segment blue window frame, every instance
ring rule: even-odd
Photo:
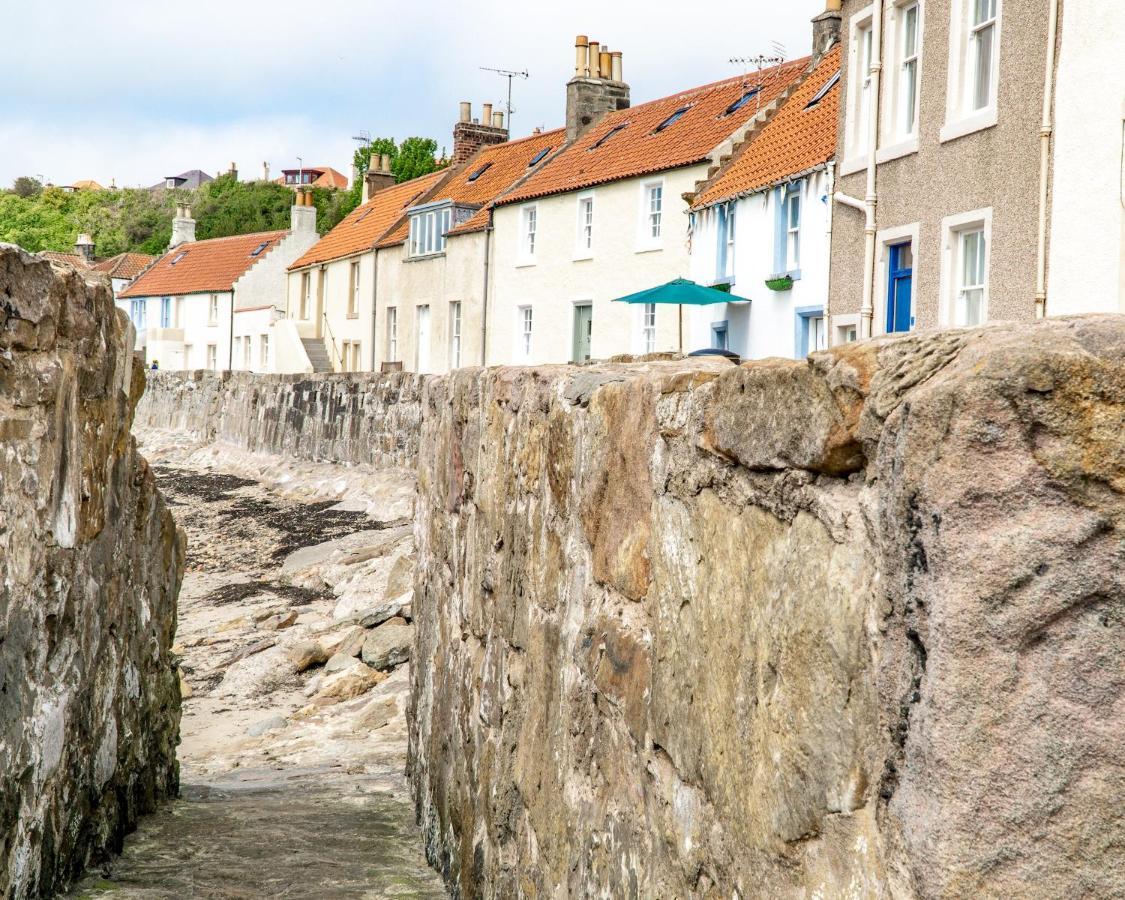
[[[131,316],[135,329],[140,330],[146,328],[146,301],[143,299],[135,299],[131,301]]]
[[[172,328],[172,301],[170,297],[164,297],[161,299],[160,316],[160,328]]]
[[[809,306],[795,308],[795,346],[794,358],[801,359],[818,350],[827,349],[827,323],[823,306]]]
[[[728,321],[724,320],[711,323],[712,342],[711,349],[729,349],[729,336]]]
[[[912,275],[913,261],[912,242],[907,242],[889,246],[889,275],[888,280],[886,333],[906,332],[912,329],[914,322],[912,306]]]
[[[803,208],[802,204],[804,179],[779,187],[774,192],[775,214],[774,277],[789,276],[795,281],[801,279],[800,258],[801,223]]]

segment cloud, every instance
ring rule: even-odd
[[[95,7],[73,0],[56,0],[5,11],[7,34],[22,36],[5,45],[5,113],[0,122],[0,185],[22,174],[45,174],[58,184],[89,177],[104,183],[151,184],[170,172],[199,167],[211,173],[235,160],[243,174],[256,173],[267,159],[275,171],[296,163],[295,155],[348,172],[358,130],[400,138],[421,133],[448,147],[459,100],[504,102],[507,82],[480,66],[527,69],[532,77],[514,83],[515,133],[559,125],[564,119],[565,83],[573,71],[573,35],[583,32],[621,50],[635,103],[737,73],[727,58],[768,52],[774,39],[786,45],[790,59],[807,54],[811,36],[810,18],[823,7],[823,0],[796,0],[783,4],[758,0],[719,0],[698,9],[669,4],[578,0],[564,4],[516,5],[509,2],[371,4],[354,0],[280,1],[265,5],[247,0],[200,0],[174,11],[133,0],[103,0]]]

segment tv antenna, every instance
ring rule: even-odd
[[[743,69],[744,86],[750,65],[757,69],[757,85],[760,89],[762,85],[762,73],[764,68],[782,65],[785,61],[785,47],[778,42],[771,40],[771,46],[775,55],[771,56],[764,54],[748,57],[733,57],[727,60],[732,65],[740,65]],[[756,113],[761,111],[761,93],[759,89],[756,99],[757,106]]]
[[[506,109],[508,125],[508,132],[512,135],[512,117],[514,110],[511,103],[512,89],[512,82],[514,78],[529,79],[529,74],[527,70],[510,70],[481,66],[480,69],[498,74],[507,79],[508,83]],[[491,123],[483,123],[487,125]]]
[[[352,139],[364,146],[370,145],[372,142],[371,134],[366,130],[360,130],[358,134],[353,136]]]

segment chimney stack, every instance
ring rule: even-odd
[[[573,141],[611,112],[630,107],[630,88],[623,80],[622,51],[611,51],[608,46],[579,34],[575,40],[575,76],[567,83],[566,124],[568,141]]]
[[[234,161],[231,161],[229,169],[229,174],[231,175],[232,179],[237,181],[238,171],[236,165]]]
[[[826,9],[812,20],[813,28],[813,55],[814,63],[822,55],[839,41],[842,21],[841,0],[826,0]]]
[[[75,245],[75,250],[77,254],[85,259],[88,264],[94,262],[95,245],[91,236],[87,233],[80,233],[77,238]]]
[[[263,177],[263,181],[269,182],[270,178],[270,167],[268,162],[263,161],[262,165]]]
[[[482,147],[494,145],[507,141],[509,136],[508,131],[504,126],[502,113],[493,114],[491,102],[484,104],[482,117],[479,121],[472,119],[470,102],[461,102],[459,120],[453,130],[454,143],[451,164],[455,166],[462,164],[474,155]]]
[[[391,159],[388,153],[380,156],[371,158],[368,171],[365,173],[362,194],[362,202],[366,202],[377,192],[395,184],[395,177],[391,170]]]
[[[169,249],[172,249],[184,243],[195,242],[196,221],[191,217],[191,207],[177,205],[176,214],[172,224],[172,235]]]
[[[303,190],[297,190],[294,196],[294,203],[291,209],[291,229],[292,233],[315,234],[316,230],[316,208],[313,204],[311,194]]]

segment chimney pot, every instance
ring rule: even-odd
[[[611,57],[608,49],[602,49],[599,54],[599,77],[608,80],[611,76]]]
[[[482,106],[482,111],[481,122],[486,125],[490,125],[492,120],[492,103],[484,103]]]
[[[388,154],[382,154],[380,160],[380,170],[385,173],[391,173],[391,156]]]
[[[589,41],[587,35],[578,35],[575,41],[576,57],[575,70],[575,77],[588,77],[590,65],[589,60]]]
[[[500,111],[494,111],[492,117],[492,128],[502,129],[504,126],[504,112]]]
[[[600,54],[600,43],[595,40],[591,40],[588,46],[589,56],[588,73],[591,78],[599,78]]]
[[[291,232],[315,233],[316,225],[316,209],[312,202],[311,194],[302,190],[298,190],[295,195],[294,203],[291,209]]]
[[[459,117],[459,121],[463,123],[468,123],[471,119],[471,102],[465,101],[460,102]]]
[[[577,75],[566,84],[566,129],[568,141],[574,141],[584,132],[602,119],[607,113],[630,108],[630,90],[622,74],[622,51],[612,51],[608,45],[595,40],[588,40],[586,44],[588,65],[588,78]],[[576,40],[576,60],[585,36],[580,35]]]
[[[611,54],[611,79],[616,82],[620,82],[623,80],[622,59],[622,51],[613,51]]]

